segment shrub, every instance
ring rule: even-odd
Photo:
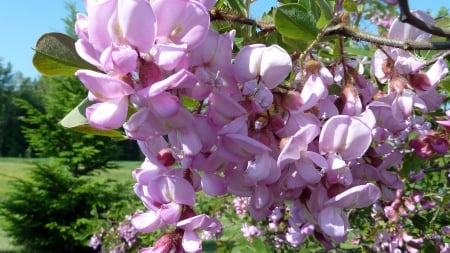
[[[26,252],[87,252],[93,251],[86,246],[91,235],[96,232],[99,219],[106,211],[111,212],[115,210],[125,210],[134,197],[129,185],[108,180],[95,179],[88,177],[74,177],[65,169],[59,166],[52,165],[36,164],[36,167],[31,170],[28,179],[18,179],[12,182],[12,190],[10,194],[0,207],[0,213],[5,219],[7,225],[5,229],[8,235],[19,245],[23,246]]]

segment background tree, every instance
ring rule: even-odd
[[[82,134],[78,132],[69,131],[57,123],[87,96],[87,91],[77,78],[72,76],[66,76],[64,77],[41,77],[36,83],[37,88],[44,91],[42,99],[43,103],[43,107],[38,107],[31,101],[27,99],[17,99],[16,102],[22,109],[26,111],[26,117],[22,118],[26,124],[23,128],[23,132],[33,151],[37,156],[44,157],[54,157],[62,164],[67,166],[74,176],[86,174],[94,170],[109,167],[108,162],[112,160],[134,159],[138,158],[138,151],[135,143],[125,141],[122,143],[106,137]],[[66,7],[70,14],[63,20],[66,25],[66,32],[71,36],[76,36],[72,29],[75,21],[76,7],[74,3],[67,3]],[[123,148],[127,152],[122,152]]]

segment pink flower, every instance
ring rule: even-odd
[[[96,128],[105,130],[118,128],[122,126],[126,119],[128,110],[128,96],[134,93],[134,89],[127,83],[114,77],[90,70],[78,70],[75,74],[95,98],[98,102],[86,109],[86,116],[89,124]]]
[[[87,16],[79,15],[76,25],[78,33],[80,37],[76,44],[76,48],[79,55],[87,61],[102,69],[108,69],[108,65],[104,66],[100,61],[100,56],[106,49],[112,45],[127,47],[130,49],[134,48],[141,52],[148,52],[153,46],[156,34],[156,22],[154,13],[149,3],[144,0],[107,0],[103,1],[86,1]]]
[[[372,141],[371,129],[375,126],[375,118],[371,110],[367,110],[363,117],[353,117],[342,115],[335,116],[329,119],[324,125],[320,134],[319,141],[319,148],[321,152],[330,154],[337,153],[341,155],[343,160],[350,160],[360,158],[365,153]]]
[[[446,128],[448,132],[449,131],[450,133],[450,110],[447,110],[446,113],[448,119],[447,120],[443,120],[435,121]]]
[[[360,208],[368,206],[372,204],[381,197],[381,192],[376,185],[370,183],[363,185],[355,186],[325,201],[324,206],[325,208],[321,210],[318,216],[318,222],[320,227],[325,234],[339,241],[346,235],[349,225],[347,217],[343,211],[343,208]]]
[[[157,25],[156,36],[156,40],[160,43],[164,44],[169,43],[180,44],[186,44],[189,50],[190,49],[197,47],[207,36],[209,28],[209,16],[205,6],[197,1],[173,0],[155,0],[151,2],[151,6],[154,11]]]
[[[233,72],[236,79],[243,87],[243,95],[250,96],[257,106],[263,109],[269,108],[273,100],[273,95],[269,90],[274,88],[280,84],[287,76],[291,72],[292,64],[289,54],[282,48],[276,45],[274,45],[267,47],[261,44],[254,44],[246,46],[240,50],[236,57],[235,62],[233,65]]]
[[[201,252],[202,248],[202,242],[197,233],[203,230],[217,234],[222,232],[222,226],[219,221],[205,214],[195,216],[180,221],[175,225],[179,228],[184,230],[182,241],[182,245],[183,249],[187,252]]]

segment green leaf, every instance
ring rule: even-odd
[[[297,50],[302,51],[306,49],[308,45],[307,43],[302,41],[289,38],[285,36],[282,36],[282,42],[284,42],[287,46],[291,47],[295,50]],[[289,51],[288,49],[287,51]]]
[[[405,177],[409,176],[411,172],[416,172],[418,171],[423,167],[426,160],[423,159],[417,156],[413,153],[412,154],[405,157],[403,161],[403,164],[402,169],[400,172],[401,175]]]
[[[289,38],[300,41],[304,43],[308,44],[316,38],[319,31],[316,26],[317,20],[312,13],[299,4],[287,4],[276,9],[275,15],[275,25],[277,29],[284,37]]]
[[[255,250],[255,252],[263,253],[266,252],[273,252],[273,248],[272,250],[269,245],[265,244],[260,238],[253,238],[252,245],[252,246]]]
[[[375,50],[372,48],[368,48],[360,47],[353,45],[351,46],[346,46],[345,48],[345,52],[350,55],[359,56],[365,56],[372,57],[374,54]]]
[[[317,5],[320,9],[320,17],[316,25],[319,29],[327,25],[329,22],[333,17],[333,10],[331,5],[329,1],[325,0],[317,0],[316,3]]]
[[[309,14],[310,12],[316,20],[318,19],[320,15],[320,11],[317,7],[315,3],[314,3],[310,0],[298,0],[298,4],[302,6],[305,10],[309,10]]]
[[[246,8],[242,1],[243,0],[224,0],[224,5],[228,6],[231,9],[240,13],[246,14]]]
[[[128,138],[119,131],[115,130],[100,130],[93,127],[89,125],[85,115],[85,111],[87,107],[94,104],[86,98],[62,119],[59,123],[63,126],[79,132],[90,134],[110,137],[117,140],[125,140]]]
[[[440,84],[440,86],[442,86],[446,91],[450,92],[450,76],[448,76],[442,80]]]
[[[357,3],[353,0],[344,0],[343,5],[344,9],[350,12],[356,12],[357,10]]]
[[[424,217],[417,214],[411,219],[414,225],[414,227],[420,230],[425,231],[427,227],[428,221]]]
[[[35,67],[40,73],[51,76],[64,75],[72,75],[79,69],[88,69],[97,70],[94,66],[83,60],[77,53],[75,49],[75,40],[69,36],[61,33],[46,33],[39,38],[36,44],[35,53],[32,60]]]

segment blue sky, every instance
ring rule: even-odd
[[[3,58],[2,64],[9,62],[13,65],[13,70],[22,72],[27,77],[37,77],[38,73],[34,68],[31,62],[33,54],[33,48],[37,40],[43,33],[50,32],[64,32],[64,25],[62,18],[66,17],[68,12],[65,8],[65,0],[32,0],[24,1],[0,0],[0,30],[2,34],[0,38],[0,58]],[[411,0],[410,3],[411,8],[430,10],[435,13],[440,6],[442,6],[444,1],[432,0],[427,1],[421,0]],[[259,0],[252,4],[252,16],[256,17],[265,10],[272,6],[276,5],[277,0]],[[77,6],[79,10],[83,10],[83,0],[72,0]],[[450,8],[450,2],[446,5]]]

